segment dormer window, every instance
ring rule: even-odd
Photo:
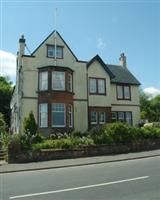
[[[47,45],[47,57],[52,58],[56,58],[54,57],[62,59],[63,57],[63,46]]]

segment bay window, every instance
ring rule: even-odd
[[[72,105],[69,105],[68,108],[68,123],[69,127],[73,127],[73,118]]]
[[[52,106],[52,126],[55,127],[65,127],[66,123],[65,125],[65,104],[61,103],[53,103]]]
[[[39,104],[39,126],[42,127],[48,127],[48,104],[46,103],[41,103],[43,104]]]
[[[64,91],[65,89],[65,72],[55,71],[53,71],[52,74],[52,89],[55,90],[59,90]]]
[[[48,72],[40,72],[39,77],[39,90],[42,91],[48,90]]]

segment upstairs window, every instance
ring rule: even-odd
[[[117,85],[117,99],[120,100],[130,100],[131,99],[131,95],[130,86],[121,85]]]
[[[55,71],[53,72],[52,73],[52,88],[53,90],[57,90],[64,91],[65,89],[65,72]]]
[[[40,72],[39,77],[39,90],[41,91],[48,90],[48,72]]]
[[[47,46],[47,57],[55,58],[55,57],[57,58],[61,58],[62,60],[63,56],[63,47],[62,46],[48,45]]]
[[[67,86],[67,91],[72,92],[72,74],[68,73],[67,76],[67,84],[66,82]]]
[[[89,81],[89,90],[90,94],[97,94],[102,95],[100,94],[105,95],[106,91],[105,84],[105,79],[99,78],[90,78]]]

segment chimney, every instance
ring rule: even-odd
[[[120,65],[122,65],[126,70],[127,68],[127,66],[126,57],[124,53],[121,53],[120,55],[119,62],[120,60]]]
[[[25,39],[23,34],[19,40],[19,55],[20,57],[25,54]]]

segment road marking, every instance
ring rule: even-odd
[[[134,178],[121,180],[117,181],[109,182],[97,184],[89,185],[78,187],[69,188],[57,190],[45,192],[35,193],[23,195],[13,196],[9,198],[11,199],[17,199],[29,197],[38,196],[50,194],[53,194],[58,193],[71,191],[84,189],[97,187],[109,185],[120,183],[128,182],[133,181],[144,179],[146,179],[150,177],[148,176],[141,176],[143,177],[138,177]]]

